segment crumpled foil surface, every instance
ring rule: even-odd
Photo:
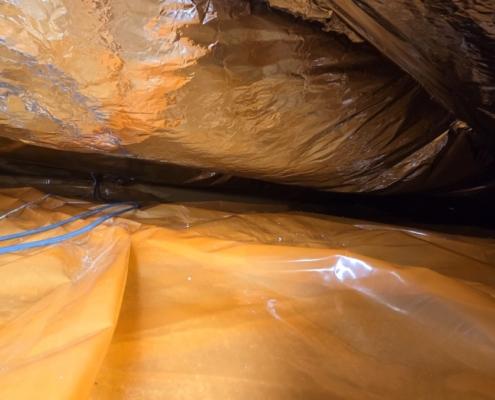
[[[333,12],[337,14],[362,36],[417,80],[437,99],[460,118],[477,130],[493,136],[495,125],[495,2],[490,0],[437,0],[433,1],[413,0],[384,1],[380,0],[268,0],[279,7],[308,19]]]
[[[67,150],[110,153],[122,156],[153,160],[240,176],[338,191],[367,192],[407,185],[448,154],[457,134],[449,127],[454,120],[450,113],[437,103],[411,78],[369,46],[353,43],[340,35],[322,32],[320,28],[270,10],[265,6],[242,0],[91,1],[59,0],[17,0],[0,3],[0,135],[27,143]],[[454,182],[457,173],[453,170],[449,176]]]

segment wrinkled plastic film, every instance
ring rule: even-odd
[[[493,299],[481,289],[444,277],[430,270],[392,267],[385,262],[357,256],[351,252],[235,244],[204,239],[173,240],[166,232],[153,230],[138,238],[136,264],[130,273],[137,280],[129,282],[129,296],[125,302],[114,341],[97,381],[93,395],[93,399],[110,399],[117,394],[125,398],[145,399],[155,394],[171,397],[233,398],[240,399],[252,396],[269,399],[341,397],[351,399],[396,398],[411,399],[434,394],[436,398],[491,398],[493,394],[494,355],[493,350]]]
[[[134,260],[129,273],[128,296],[124,301],[121,320],[93,394],[93,399],[110,399],[117,394],[125,398],[147,398],[151,396],[219,398],[325,398],[340,397],[352,399],[396,398],[412,399],[433,394],[436,399],[493,397],[494,352],[493,273],[491,240],[436,234],[340,219],[329,219],[300,215],[215,212],[176,205],[163,205],[134,215],[139,222],[154,225],[133,235]]]
[[[1,256],[0,275],[3,283],[0,289],[1,306],[0,315],[0,397],[15,399],[41,398],[62,399],[86,399],[110,342],[119,312],[126,280],[129,251],[129,235],[120,227],[107,227],[93,231],[89,236],[55,246],[9,254]],[[32,191],[17,190],[3,191],[0,197],[0,206],[3,211],[23,205],[28,205],[2,220],[1,234],[25,230],[58,220],[66,216],[65,212],[74,212],[77,208],[64,206],[63,202]],[[48,237],[46,233],[35,237],[39,238]],[[57,233],[66,231],[59,227]]]
[[[353,399],[397,398],[410,399],[432,396],[438,399],[493,399],[495,366],[494,239],[429,232],[346,219],[303,214],[243,211],[240,204],[236,212],[169,204],[163,204],[135,212],[101,226],[85,237],[41,250],[0,256],[2,285],[0,393],[7,398],[76,398],[108,399],[191,398],[321,398],[342,397]],[[84,202],[45,196],[31,189],[15,189],[1,192],[1,212],[28,204],[23,209],[8,217],[1,234],[63,219],[91,206]]]

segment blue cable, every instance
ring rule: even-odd
[[[81,235],[90,231],[107,220],[114,217],[122,214],[126,212],[137,208],[138,204],[133,204],[124,209],[114,211],[110,213],[98,218],[90,224],[71,232],[50,238],[7,246],[0,247],[0,255],[2,254],[11,253],[28,249],[43,247],[62,242]],[[129,203],[113,204],[98,208],[99,211],[115,206]],[[66,224],[68,220],[64,220],[62,225]],[[74,217],[68,219],[74,220]],[[90,211],[96,211],[95,209]],[[57,225],[56,223],[51,225]],[[87,213],[82,213],[81,215]]]
[[[16,233],[0,236],[0,241],[5,241],[24,237],[39,233],[42,233],[68,224],[80,219],[86,218],[92,216],[101,212],[107,209],[122,205],[135,205],[135,203],[115,203],[111,204],[108,204],[95,209],[89,210],[66,219],[49,225]]]

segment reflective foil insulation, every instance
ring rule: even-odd
[[[162,162],[226,174],[342,192],[429,191],[432,164],[440,164],[449,170],[448,177],[435,179],[434,188],[465,187],[474,176],[492,165],[482,133],[463,127],[460,132],[455,116],[434,99],[411,77],[367,44],[352,42],[343,34],[323,31],[318,27],[272,11],[264,5],[241,0],[128,2],[52,1],[31,1],[2,2],[0,17],[0,135],[21,142],[66,150],[103,153]],[[461,155],[457,149],[467,139]]]

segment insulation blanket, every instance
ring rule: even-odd
[[[342,35],[322,32],[319,28],[273,11],[255,1],[199,0],[127,2],[119,1],[23,0],[0,2],[0,136],[26,143],[82,152],[97,152],[196,168],[217,173],[344,192],[448,190],[466,182],[466,171],[484,169],[489,162],[481,155],[484,144],[476,145],[479,133],[468,131],[469,145],[465,144],[465,129],[458,129],[453,115],[429,96],[416,81],[366,43],[352,43]],[[447,179],[454,186],[445,188],[445,180],[436,177],[434,188],[422,181],[431,176],[431,168],[437,164],[446,165]],[[457,155],[460,142],[463,148],[461,158]]]
[[[324,398],[367,399],[495,399],[495,306],[494,239],[429,232],[317,215],[255,211],[238,204],[236,213],[205,206],[165,204],[129,213],[95,229],[91,233],[55,246],[0,256],[0,398],[11,399],[182,399],[186,398],[277,399]],[[1,235],[28,229],[66,218],[94,205],[85,202],[44,196],[33,189],[13,189],[0,191]],[[74,229],[87,222],[79,221],[55,233]]]

